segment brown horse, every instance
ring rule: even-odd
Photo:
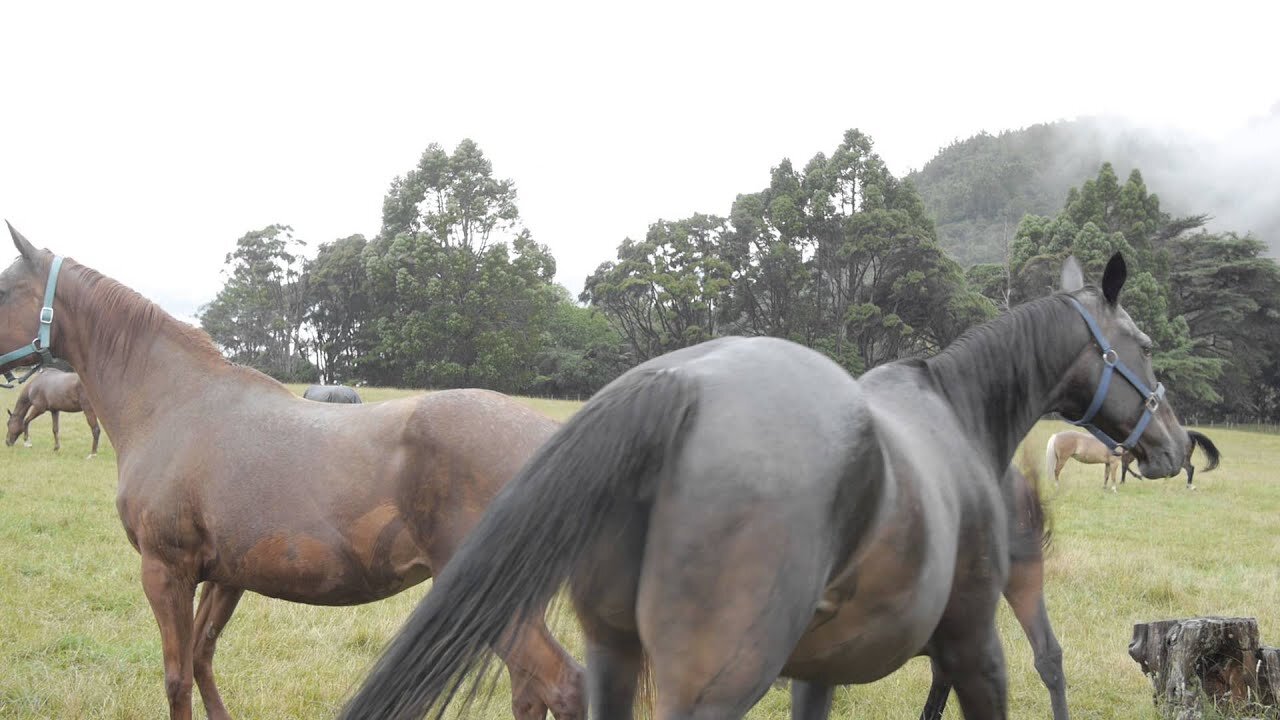
[[[77,374],[64,372],[51,368],[45,368],[40,371],[23,386],[14,408],[9,413],[7,427],[6,446],[12,446],[20,433],[23,437],[25,447],[32,447],[29,438],[29,424],[46,411],[51,415],[55,451],[60,450],[59,412],[83,412],[92,434],[92,448],[89,458],[95,457],[98,449],[100,429],[97,417]]]
[[[37,321],[51,320],[51,350],[78,370],[87,394],[108,429],[119,462],[117,508],[128,539],[141,556],[142,585],[160,628],[170,718],[191,718],[193,677],[210,718],[228,718],[211,670],[216,641],[245,590],[296,602],[327,605],[362,604],[391,596],[440,572],[496,493],[556,429],[556,422],[505,396],[493,392],[460,390],[368,405],[334,405],[303,400],[264,374],[228,363],[203,333],[175,320],[132,290],[68,259],[57,274],[52,254],[37,249],[10,227],[21,257],[0,275],[0,345],[20,346],[30,340]],[[513,683],[513,712],[521,720],[543,718],[548,708],[559,718],[581,718],[584,699],[581,667],[550,637],[539,612],[533,621],[510,628],[501,644]],[[57,278],[50,311],[41,310],[41,299],[51,275]],[[205,584],[193,619],[193,598],[199,584]],[[30,360],[15,360],[0,372]]]
[[[1072,459],[1085,464],[1105,464],[1103,490],[1110,486],[1115,493],[1117,481],[1123,481],[1119,473],[1124,463],[1132,461],[1132,455],[1126,452],[1123,458],[1111,450],[1101,441],[1089,434],[1071,431],[1062,431],[1051,436],[1046,446],[1046,471],[1052,473],[1056,485],[1059,481],[1060,473],[1068,460]]]
[[[743,717],[780,676],[792,678],[793,719],[825,718],[836,685],[875,682],[922,652],[936,660],[967,718],[1002,719],[1007,713],[1004,661],[994,613],[1009,580],[1010,547],[1006,471],[1020,441],[1044,413],[1062,412],[1133,449],[1143,473],[1164,476],[1177,472],[1189,442],[1150,367],[1151,343],[1117,302],[1128,271],[1119,253],[1107,264],[1100,288],[1087,288],[1074,261],[1063,268],[1063,292],[1026,303],[973,330],[935,357],[884,364],[855,379],[820,352],[777,338],[721,338],[656,357],[622,375],[594,396],[545,444],[493,502],[344,710],[345,720],[398,720],[444,709],[507,633],[513,617],[534,616],[566,581],[587,641],[591,717],[629,719],[646,666],[652,669],[656,720],[727,720]]]

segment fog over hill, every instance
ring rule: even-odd
[[[1102,162],[1111,162],[1122,181],[1135,168],[1141,171],[1148,189],[1158,194],[1166,211],[1176,215],[1209,214],[1209,230],[1249,232],[1268,244],[1273,256],[1280,247],[1280,101],[1267,114],[1219,137],[1202,137],[1177,129],[1142,126],[1121,118],[1097,117],[1043,124],[995,135],[983,134],[951,144],[918,171],[909,174],[938,223],[939,242],[963,264],[1001,261],[1005,237],[1012,237],[1020,218],[1027,213],[1050,215],[1059,212],[1068,190],[1095,176]]]

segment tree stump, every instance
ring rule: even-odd
[[[1129,653],[1153,683],[1155,704],[1171,720],[1201,720],[1207,717],[1257,718],[1280,718],[1276,700],[1280,695],[1280,657],[1275,648],[1261,647],[1256,620],[1252,618],[1201,617],[1182,620],[1167,620],[1135,625]]]

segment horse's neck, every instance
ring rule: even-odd
[[[83,391],[95,413],[110,430],[112,443],[122,455],[135,429],[146,424],[165,408],[181,404],[206,388],[211,364],[208,349],[194,346],[195,340],[166,324],[171,321],[148,324],[121,322],[121,318],[103,318],[104,310],[83,302],[75,304],[77,312],[62,314],[62,322],[55,329],[53,343],[55,353],[62,355],[77,371]],[[131,337],[119,337],[91,331],[97,323],[110,322],[123,333],[132,333]]]
[[[1076,334],[1080,335],[1080,347],[1085,343],[1083,323],[1073,322],[1074,310],[1059,298],[1046,298],[1018,307],[975,331],[926,363],[936,384],[951,404],[961,424],[989,457],[995,470],[1002,472],[1012,458],[1017,446],[1034,425],[1055,403],[1060,381],[1078,353],[1062,351],[1062,347],[1076,347]]]

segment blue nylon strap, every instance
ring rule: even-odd
[[[1112,450],[1118,448],[1131,449],[1137,444],[1152,418],[1155,410],[1164,399],[1165,391],[1163,384],[1158,383],[1154,392],[1120,359],[1108,342],[1091,314],[1073,297],[1067,297],[1084,320],[1101,351],[1105,366],[1093,398],[1085,414],[1078,420],[1068,420],[1071,424],[1084,427]],[[1144,399],[1144,410],[1133,430],[1123,443],[1116,441],[1091,422],[1100,410],[1109,391],[1112,378],[1116,371],[1137,390]]]
[[[36,338],[30,343],[16,350],[0,355],[0,366],[35,355],[39,357],[38,362],[17,379],[17,383],[23,383],[43,365],[52,361],[53,357],[50,347],[53,316],[53,305],[58,277],[63,261],[62,256],[55,256],[50,266],[43,302],[39,317],[39,324]],[[12,371],[5,371],[4,375],[11,383],[16,381]],[[0,385],[4,387],[12,387],[12,385]]]

